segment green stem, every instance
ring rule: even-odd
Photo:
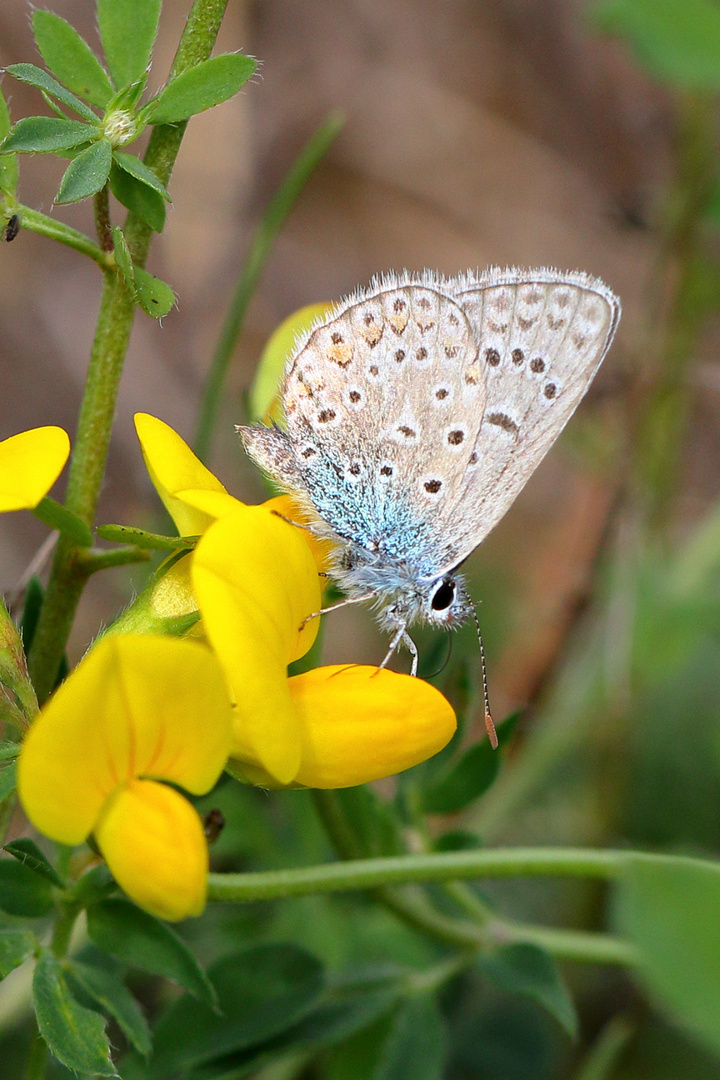
[[[81,905],[71,902],[62,905],[54,926],[51,945],[53,952],[58,959],[64,958],[67,953],[75,923],[81,910]]]
[[[231,357],[240,333],[248,306],[274,241],[310,177],[343,126],[344,120],[338,112],[329,115],[300,153],[264,214],[252,239],[205,382],[194,445],[195,452],[202,460],[207,458],[222,396],[222,391]]]
[[[109,189],[107,183],[94,197],[94,211],[96,231],[101,249],[106,252],[112,252],[114,248],[109,203]]]
[[[43,1080],[46,1073],[49,1060],[49,1053],[47,1045],[38,1030],[36,1031],[31,1042],[30,1050],[25,1071],[25,1080]]]
[[[106,271],[97,329],[92,349],[69,475],[66,506],[89,526],[93,524],[97,502],[104,473],[118,389],[135,310],[133,299],[120,275]],[[45,701],[54,686],[77,606],[89,574],[87,563],[83,561],[84,549],[66,537],[60,537],[29,659],[30,670],[40,702]],[[174,76],[210,56],[228,0],[194,0],[172,69]],[[144,162],[155,170],[164,184],[169,178],[186,125],[161,125],[153,130]],[[131,213],[125,226],[125,235],[135,264],[144,267],[153,233],[149,226]]]
[[[549,848],[441,853],[358,860],[313,867],[258,873],[230,875],[210,874],[209,896],[210,900],[242,902],[323,892],[375,889],[384,903],[412,926],[450,945],[472,950],[515,941],[531,942],[546,949],[559,958],[632,967],[638,964],[637,952],[632,944],[606,934],[527,925],[499,919],[487,920],[480,926],[452,919],[436,911],[423,894],[415,890],[396,888],[400,884],[452,881],[461,878],[495,878],[538,875],[592,877],[615,881],[631,852]]]
[[[519,876],[552,876],[587,877],[614,880],[618,878],[632,853],[622,851],[564,848],[507,848],[488,850],[449,852],[364,859],[282,870],[239,874],[210,874],[210,899],[221,901],[248,901],[323,892],[374,889],[389,885],[485,878],[499,878]]]
[[[17,211],[21,218],[22,226],[26,230],[35,232],[59,242],[92,259],[104,270],[110,269],[114,264],[114,257],[103,251],[96,245],[92,239],[83,233],[65,224],[22,204]]]
[[[624,1013],[612,1018],[601,1032],[582,1063],[579,1070],[574,1076],[574,1080],[606,1080],[615,1074],[615,1070],[625,1050],[637,1031],[637,1022]]]
[[[90,575],[102,570],[125,565],[149,561],[152,556],[149,551],[133,546],[125,546],[105,551],[91,550],[80,557],[81,564]]]
[[[410,993],[420,995],[436,992],[473,963],[476,958],[476,950],[469,949],[453,956],[426,970],[412,972],[408,977],[407,982]]]
[[[534,944],[546,950],[558,959],[618,965],[633,968],[640,966],[640,959],[637,949],[630,943],[614,936],[597,932],[577,931],[498,920],[488,928],[495,943],[521,942]]]
[[[409,887],[403,882],[404,887],[382,887],[377,889],[376,896],[384,905],[409,926],[448,945],[464,948],[477,948],[486,943],[486,937],[477,925],[446,916],[438,911],[421,889]],[[313,804],[337,853],[345,860],[360,860],[367,854],[345,810],[340,792],[334,790],[312,789]]]
[[[441,913],[436,909],[422,890],[416,886],[400,888],[396,886],[376,889],[376,896],[383,904],[409,926],[426,935],[449,946],[475,950],[486,947],[491,943],[491,939],[486,932],[475,924],[449,917]]]

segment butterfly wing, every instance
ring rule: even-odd
[[[454,553],[448,568],[461,562],[484,538],[505,513],[553,443],[583,397],[611,343],[621,313],[618,299],[602,282],[583,273],[561,273],[551,270],[493,270],[476,278],[469,274],[445,283],[447,289],[464,310],[474,330],[485,387],[485,408],[465,475],[451,503],[444,508],[443,524],[452,541]]]
[[[420,573],[429,572],[450,554],[444,537],[434,524],[451,502],[466,473],[484,411],[484,382],[472,329],[461,306],[445,294],[438,279],[429,274],[420,279],[385,279],[363,294],[353,296],[308,335],[289,364],[283,392],[288,434],[298,474],[320,517],[337,533],[376,551],[378,543],[389,556],[410,561]]]

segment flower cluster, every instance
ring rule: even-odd
[[[191,806],[168,782],[196,795],[210,791],[224,767],[246,781],[268,787],[344,787],[368,782],[406,769],[439,751],[455,732],[454,711],[439,691],[421,680],[366,665],[319,667],[289,678],[288,665],[308,652],[318,634],[319,618],[308,618],[321,608],[321,572],[328,548],[302,527],[298,509],[286,495],[249,507],[231,496],[170,427],[150,416],[139,413],[135,422],[149,474],[181,537],[200,537],[193,551],[172,557],[134,608],[103,636],[43,709],[27,736],[19,762],[19,793],[29,818],[41,832],[63,843],[76,844],[92,834],[120,886],[145,909],[170,920],[199,913],[204,907],[208,859],[200,818]],[[196,612],[198,617],[190,640],[150,633],[162,619]]]

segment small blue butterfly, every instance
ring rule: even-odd
[[[619,300],[600,280],[579,272],[495,268],[446,279],[432,272],[383,276],[339,303],[329,315],[300,338],[288,362],[282,389],[286,428],[258,426],[238,428],[247,452],[279,486],[293,495],[306,510],[312,532],[336,544],[331,574],[351,602],[371,601],[381,626],[392,635],[384,666],[402,642],[412,653],[412,674],[417,672],[417,649],[407,631],[415,622],[453,628],[475,613],[458,568],[502,517],[580,403],[611,343],[621,314]]]

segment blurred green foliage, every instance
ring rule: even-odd
[[[459,635],[447,666],[434,680],[455,703],[462,723],[458,736],[441,756],[376,789],[350,789],[323,800],[303,791],[267,794],[226,779],[197,805],[202,814],[219,809],[226,824],[212,848],[213,870],[226,873],[272,870],[350,859],[483,848],[484,843],[603,846],[667,854],[628,859],[614,884],[563,880],[483,882],[483,887],[407,886],[374,894],[320,895],[214,907],[177,933],[117,896],[103,871],[89,873],[74,901],[88,911],[88,939],[62,964],[45,945],[49,915],[68,852],[52,852],[57,871],[41,851],[10,845],[0,867],[0,975],[14,977],[0,1003],[3,1077],[21,1076],[32,1040],[29,988],[20,981],[28,955],[35,952],[34,998],[41,1032],[54,1054],[48,1076],[111,1075],[110,1043],[123,1080],[236,1080],[249,1075],[279,1080],[720,1080],[720,506],[699,522],[678,521],[674,499],[687,429],[694,344],[707,318],[720,310],[720,268],[713,248],[720,216],[720,164],[716,147],[717,93],[720,89],[720,6],[710,0],[603,0],[590,10],[595,26],[622,39],[649,76],[662,82],[673,99],[678,138],[673,188],[658,194],[653,224],[662,258],[638,355],[638,384],[609,426],[588,413],[579,442],[583,467],[612,477],[618,492],[582,615],[573,625],[528,712],[499,724],[500,754],[474,738],[479,714],[477,647],[471,633]],[[14,126],[0,104],[0,191],[7,220],[16,211],[17,153],[58,151],[71,158],[58,201],[93,196],[108,182],[116,196],[156,230],[163,226],[166,189],[141,163],[113,146],[95,109],[126,108],[142,124],[174,123],[229,96],[252,72],[248,64],[220,56],[139,106],[161,4],[140,0],[100,0],[98,12],[108,71],[64,19],[38,10],[33,17],[40,53],[55,78],[29,64],[8,71],[42,90],[50,108],[68,107],[83,118],[35,117]],[[500,926],[500,913],[536,928],[563,927],[582,936],[613,931],[634,949],[632,965],[593,967],[562,960],[571,946],[472,938],[452,946],[443,935],[449,925]],[[172,294],[133,263],[120,229],[113,230],[115,260],[137,300],[152,315],[170,310]],[[498,588],[502,566],[474,582],[495,642],[506,633],[510,591]],[[0,796],[12,789],[14,745],[0,744]],[[422,653],[430,670],[443,653],[442,643],[428,635]]]

